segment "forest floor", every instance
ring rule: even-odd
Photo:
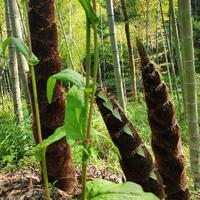
[[[41,174],[39,169],[32,167],[26,167],[19,170],[10,172],[4,172],[0,174],[0,200],[45,200],[45,192],[44,185],[41,180]],[[76,176],[78,183],[75,191],[73,196],[66,193],[60,190],[52,185],[49,186],[50,190],[51,200],[71,200],[80,199],[81,193],[81,172],[78,168],[76,171]],[[113,181],[111,182],[119,183],[123,182],[123,175],[120,173],[112,173],[106,170],[98,169],[93,165],[88,166],[88,180],[92,180],[98,178]],[[200,200],[200,192],[192,191],[191,200]]]
[[[1,173],[0,176],[0,200],[45,200],[44,186],[41,180],[40,171],[39,169],[32,168],[28,167],[30,168],[25,168],[18,171]],[[95,167],[96,166],[90,165],[88,168],[88,180],[92,180],[98,178],[109,180],[113,182],[119,183],[122,182],[122,174],[117,174],[111,173],[105,170],[100,170]],[[76,177],[78,181],[78,184],[75,193],[72,198],[72,196],[52,186],[50,186],[51,198],[53,200],[68,200],[80,197],[81,191],[81,183],[80,185],[81,178],[81,174],[80,170],[76,170]]]
[[[0,112],[0,200],[41,200],[45,199],[44,188],[42,181],[41,183],[39,164],[35,159],[33,153],[33,147],[35,146],[31,127],[31,118],[26,116],[23,126],[16,126],[12,110],[9,109],[5,112]],[[101,138],[94,145],[94,151],[91,157],[90,164],[88,168],[88,180],[91,180],[95,178],[100,178],[116,182],[122,182],[123,177],[120,165],[119,164],[118,158],[112,145],[107,141]],[[148,150],[152,153],[151,146],[151,131],[149,127],[144,99],[141,103],[133,104],[128,104],[128,116],[140,134]],[[200,191],[194,190],[191,171],[190,169],[189,154],[189,139],[187,133],[185,121],[179,119],[179,124],[182,130],[183,149],[187,164],[186,164],[188,180],[188,184],[191,192],[191,200],[200,200]],[[75,192],[75,197],[77,200],[81,193],[81,165],[82,161],[80,152],[83,152],[78,145],[72,148],[72,152],[74,164],[76,171],[76,176],[79,184],[78,185]],[[93,119],[93,127],[102,134],[108,134],[103,121],[96,108]],[[52,184],[50,187],[51,193],[52,200],[68,200],[73,198],[60,190],[56,189]]]

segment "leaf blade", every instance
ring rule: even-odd
[[[88,182],[86,187],[87,193],[87,199],[100,200],[108,200],[112,199],[119,200],[123,199],[130,200],[158,200],[158,198],[154,195],[151,193],[145,193],[140,185],[137,184],[132,182],[121,183],[119,184],[112,183],[112,182],[100,179],[96,179],[98,180]]]
[[[47,150],[45,149],[50,145],[64,137],[65,137],[66,134],[65,131],[64,127],[60,127],[56,129],[55,132],[46,139],[43,140],[42,143],[38,144],[35,148],[34,146],[34,154],[37,160],[40,161],[42,160],[42,153]]]
[[[91,3],[90,5],[90,1],[83,0],[79,0],[79,1],[84,9],[87,16],[91,23],[92,24],[94,25],[98,23],[98,18],[95,13],[93,9],[92,8]]]

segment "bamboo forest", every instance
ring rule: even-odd
[[[0,200],[138,200],[200,200],[200,0],[0,0]]]

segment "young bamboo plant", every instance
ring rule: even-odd
[[[156,65],[152,62],[150,60],[143,45],[139,39],[137,39],[137,45],[138,49],[141,59],[141,67],[144,89],[146,102],[148,110],[148,118],[150,126],[152,133],[152,145],[153,151],[155,155],[156,165],[163,179],[163,181],[166,186],[165,192],[166,190],[167,199],[172,200],[188,200],[190,195],[189,194],[189,190],[187,186],[186,165],[184,156],[182,152],[181,136],[181,132],[180,128],[177,123],[174,106],[170,100],[168,94],[168,90],[163,81],[160,74],[156,69]]]
[[[104,121],[111,138],[114,144],[118,150],[120,154],[120,164],[121,166],[127,181],[135,182],[141,185],[145,192],[151,192],[161,199],[165,197],[164,190],[162,179],[153,164],[153,160],[145,145],[139,135],[121,107],[111,94],[108,94],[105,89],[99,88],[96,94],[96,99],[97,105]]]
[[[30,33],[29,36],[29,48],[21,39],[13,38],[8,38],[3,44],[3,49],[4,53],[9,42],[12,42],[16,47],[26,58],[31,68],[35,108],[37,118],[38,134],[38,138],[40,138],[40,142],[35,149],[35,155],[38,160],[42,162],[46,194],[46,199],[49,200],[50,196],[48,188],[48,180],[46,166],[45,153],[48,146],[64,137],[72,144],[78,144],[82,146],[83,151],[82,158],[83,162],[82,166],[83,170],[83,179],[82,177],[83,193],[82,198],[83,200],[95,198],[97,200],[104,198],[105,200],[112,199],[126,199],[135,200],[139,199],[148,200],[154,200],[158,199],[152,193],[144,193],[141,187],[134,183],[129,182],[121,184],[117,184],[102,180],[97,180],[86,183],[87,177],[86,171],[87,169],[87,162],[90,156],[92,149],[92,144],[95,140],[96,136],[96,131],[92,127],[92,118],[93,106],[95,95],[98,64],[98,45],[97,30],[96,26],[98,19],[94,11],[93,10],[89,0],[79,0],[85,10],[87,18],[87,72],[86,79],[80,74],[73,70],[67,69],[50,77],[47,83],[47,99],[50,104],[52,101],[54,88],[58,79],[65,82],[69,82],[73,85],[69,90],[66,97],[67,105],[65,115],[64,126],[57,128],[53,135],[42,141],[41,130],[40,128],[39,113],[37,98],[37,93],[34,72],[34,66],[38,64],[39,61],[35,55],[31,52]],[[94,32],[94,69],[93,80],[90,80],[90,38],[91,40],[90,33],[91,27]]]

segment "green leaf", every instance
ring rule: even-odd
[[[28,64],[34,66],[38,64],[39,62],[39,61],[35,55],[33,54],[31,58],[27,59]]]
[[[129,200],[159,200],[154,194],[150,193],[145,193],[140,185],[137,184],[132,182],[121,183],[119,184],[113,183],[109,181],[100,179],[96,179],[98,180],[88,182],[86,188],[87,194],[87,199],[94,200],[112,200],[110,199],[117,200],[124,200],[122,199]]]
[[[113,112],[113,106],[111,102],[112,101],[106,101],[108,102],[103,102],[103,105],[112,112]]]
[[[53,93],[56,82],[56,80],[59,80],[65,82],[70,82],[77,86],[78,87],[84,87],[85,78],[79,73],[73,70],[69,69],[66,69],[58,73],[53,75],[50,77],[49,78],[47,82],[47,95],[48,103],[51,103],[52,101]]]
[[[157,181],[158,181],[157,175],[156,175],[155,171],[151,171],[150,176],[151,178]]]
[[[84,88],[78,88],[77,86],[73,86],[68,92],[66,101],[66,105],[65,120],[64,120],[67,139],[70,140],[74,140],[85,141],[85,137],[87,124],[87,113],[85,108],[84,97]]]
[[[114,109],[112,113],[114,117],[120,120],[121,122],[121,117],[119,112],[117,107],[116,109]]]
[[[13,43],[17,49],[28,59],[30,59],[30,52],[28,46],[23,42],[24,41],[19,38],[17,38],[11,37],[12,40],[11,41],[12,45]]]
[[[70,82],[77,86],[78,87],[83,87],[84,85],[84,80],[85,80],[83,76],[79,73],[74,70],[70,69],[66,69],[52,76],[53,77],[58,80],[60,80],[64,82]]]
[[[138,152],[136,153],[143,157],[145,157],[145,152],[143,148],[143,145],[141,145],[137,148],[136,152]]]
[[[29,48],[24,42],[22,39],[13,37],[9,37],[3,42],[2,46],[3,52],[5,56],[5,51],[9,44],[10,43],[12,43],[20,53],[22,53],[26,59],[29,65],[33,65],[34,66],[38,64],[39,62],[38,58],[32,53],[30,57],[30,52]]]
[[[56,83],[56,79],[52,76],[48,78],[50,79],[47,80],[47,98],[49,105],[52,101],[54,88]]]
[[[5,40],[4,41],[2,44],[2,48],[3,54],[5,57],[5,52],[8,46],[12,39],[10,38],[12,37],[9,37]]]
[[[42,143],[37,145],[34,149],[35,156],[38,161],[41,161],[42,159],[42,153],[47,150],[45,149],[51,144],[59,140],[65,136],[66,135],[65,130],[65,128],[64,127],[60,127],[56,129],[55,132],[46,139],[43,140]]]
[[[101,91],[97,93],[97,96],[102,99],[106,102],[108,101],[108,99],[106,93],[102,91]]]
[[[90,21],[90,23],[94,25],[98,23],[98,18],[95,13],[91,5],[90,1],[86,0],[79,0],[79,1],[84,9],[88,18]]]
[[[123,131],[128,134],[128,135],[133,136],[132,133],[131,129],[129,128],[129,124],[127,124],[123,127]]]

